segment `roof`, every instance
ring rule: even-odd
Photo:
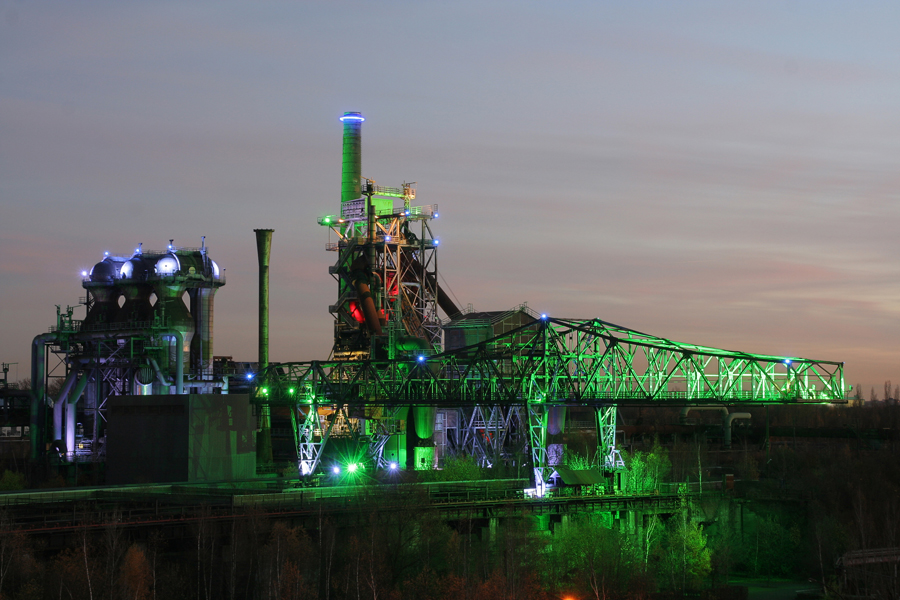
[[[556,467],[557,473],[566,485],[591,485],[605,482],[604,478],[598,469],[594,468],[583,470],[577,470],[562,466]]]

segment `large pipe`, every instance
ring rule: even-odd
[[[58,341],[58,335],[54,333],[45,333],[34,337],[32,344],[31,379],[31,392],[30,437],[31,452],[30,459],[35,462],[42,454],[40,446],[42,440],[43,426],[42,420],[44,393],[45,363],[44,348],[47,342]]]
[[[723,447],[727,449],[731,448],[732,428],[732,424],[735,419],[751,419],[751,413],[731,413],[723,418]]]
[[[269,362],[269,263],[273,229],[255,229],[258,253],[259,271],[259,344],[258,371],[261,371],[267,367]],[[265,403],[260,406],[259,425],[260,433],[257,439],[257,463],[264,463],[268,464],[272,462],[271,429],[269,405]]]
[[[685,424],[689,412],[693,410],[714,410],[723,413],[723,419],[726,418],[729,413],[727,407],[723,406],[717,406],[713,405],[711,406],[686,406],[682,408],[680,415],[680,420],[681,424]]]
[[[89,374],[85,373],[80,378],[74,388],[69,395],[65,408],[66,414],[66,426],[65,430],[66,444],[66,450],[74,461],[75,452],[76,406],[78,400],[84,391],[90,378]]]
[[[343,124],[343,150],[341,196],[342,207],[344,202],[355,200],[361,197],[360,181],[361,177],[361,124],[365,120],[359,112],[345,112],[341,120]]]
[[[79,370],[76,366],[69,373],[53,405],[53,441],[61,440],[63,436],[64,407],[69,394],[79,374]]]

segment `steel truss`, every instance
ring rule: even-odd
[[[539,319],[481,343],[427,357],[413,354],[391,360],[319,361],[273,365],[258,375],[252,397],[255,402],[286,405],[325,404],[335,407],[366,405],[392,407],[419,405],[455,407],[492,411],[496,407],[524,407],[537,486],[541,486],[552,473],[546,450],[547,407],[554,405],[590,406],[597,409],[599,450],[604,469],[620,467],[622,462],[615,448],[615,407],[620,404],[682,405],[691,404],[741,404],[844,403],[843,363],[745,353],[675,342],[597,320]],[[307,389],[306,398],[298,398],[293,390]],[[298,447],[301,457],[307,451]]]

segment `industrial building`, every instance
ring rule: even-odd
[[[62,465],[87,461],[105,464],[108,483],[238,481],[270,474],[280,460],[287,460],[303,483],[325,483],[325,474],[351,470],[412,470],[440,468],[447,456],[472,456],[480,466],[514,468],[530,475],[529,493],[540,496],[557,481],[558,456],[548,437],[565,432],[568,409],[590,410],[598,438],[592,478],[609,477],[624,466],[616,446],[617,407],[623,404],[717,406],[730,428],[729,405],[844,402],[843,363],[729,351],[671,341],[595,319],[563,319],[533,312],[526,304],[502,311],[480,312],[458,306],[441,286],[438,265],[440,242],[432,230],[439,215],[437,204],[417,204],[415,182],[388,188],[362,176],[361,113],[343,114],[343,153],[340,210],[317,219],[333,235],[325,250],[332,253],[334,343],[325,360],[270,364],[268,357],[269,258],[273,229],[255,229],[259,262],[259,354],[240,363],[214,356],[213,299],[226,280],[201,238],[200,248],[178,247],[172,239],[163,251],[144,250],[140,244],[128,255],[107,255],[83,276],[85,319],[75,320],[73,309],[58,310],[56,326],[33,339],[30,443],[32,460],[50,455]],[[291,430],[286,454],[272,438],[274,430]],[[51,378],[62,380],[58,394],[46,394]]]

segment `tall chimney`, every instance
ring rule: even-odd
[[[360,182],[361,178],[361,124],[366,119],[358,112],[345,112],[341,119],[343,123],[343,151],[341,197],[342,206],[346,202],[360,198],[361,194]]]
[[[269,262],[273,229],[254,229],[256,234],[259,268],[259,342],[258,371],[265,369],[269,363]],[[260,431],[257,438],[257,465],[264,464],[271,464],[273,459],[271,441],[271,425],[269,405],[265,403],[260,406],[259,423]]]

